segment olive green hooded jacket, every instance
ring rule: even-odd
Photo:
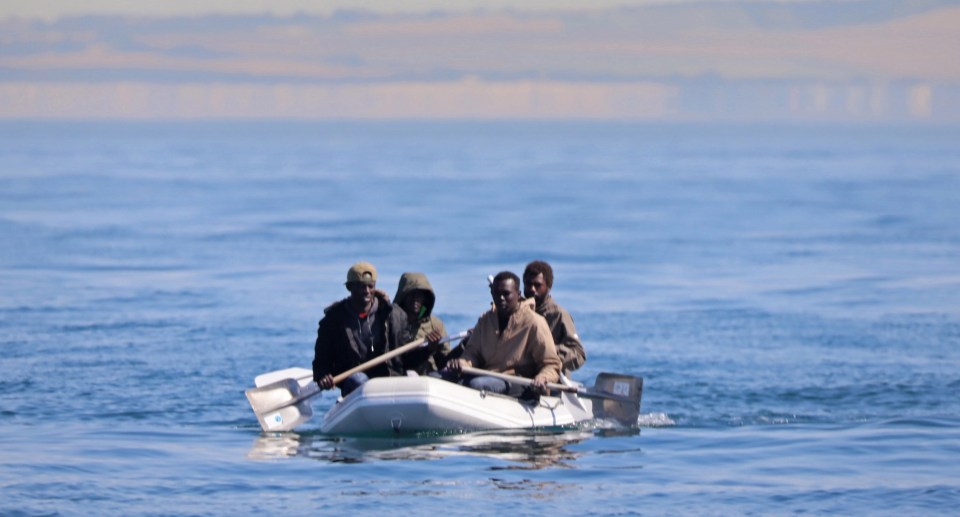
[[[441,320],[432,314],[436,300],[436,295],[425,274],[417,272],[408,272],[401,275],[393,303],[399,310],[404,311],[405,302],[412,293],[419,290],[425,294],[425,301],[418,314],[412,316],[408,314],[407,326],[404,332],[404,343],[424,338],[431,330],[438,329],[442,335],[446,336],[446,330]],[[444,344],[442,350],[434,354],[425,356],[422,361],[417,364],[407,364],[407,368],[417,371],[421,375],[437,370],[443,366],[450,349],[448,345]],[[405,363],[419,354],[411,354],[405,356]]]

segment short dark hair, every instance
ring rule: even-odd
[[[536,260],[527,264],[524,273],[524,279],[529,276],[534,277],[539,274],[542,274],[545,282],[548,288],[552,288],[553,282],[553,270],[549,263],[541,260]]]
[[[502,271],[495,276],[492,283],[491,288],[499,282],[508,279],[512,279],[517,287],[518,291],[522,291],[522,285],[520,280],[518,276],[514,273],[510,271]]]

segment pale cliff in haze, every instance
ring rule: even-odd
[[[350,119],[557,118],[734,121],[903,121],[960,122],[960,1],[924,1],[686,4],[575,11],[476,11],[468,13],[390,14],[339,12],[329,16],[238,16],[162,17],[80,16],[46,22],[12,17],[0,22],[0,118],[136,119],[253,118]]]

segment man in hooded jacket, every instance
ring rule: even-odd
[[[407,342],[422,339],[435,343],[447,334],[441,319],[432,314],[436,300],[436,295],[426,275],[419,272],[406,272],[401,275],[393,304],[407,317],[402,340]],[[404,355],[404,366],[422,375],[439,370],[443,365],[450,350],[449,346],[445,344],[432,346],[425,350],[418,349]]]

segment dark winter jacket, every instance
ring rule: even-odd
[[[366,347],[356,338],[355,331],[361,323],[360,318],[351,307],[348,298],[336,302],[324,310],[324,317],[319,321],[313,365],[314,379],[320,381],[327,373],[334,376],[382,354],[406,344],[403,335],[406,324],[406,316],[402,310],[397,310],[385,296],[378,294],[375,299],[376,304],[372,329],[373,340],[372,347]],[[385,363],[372,367],[364,372],[371,378],[394,375],[403,375],[405,372],[401,357],[393,357]]]

